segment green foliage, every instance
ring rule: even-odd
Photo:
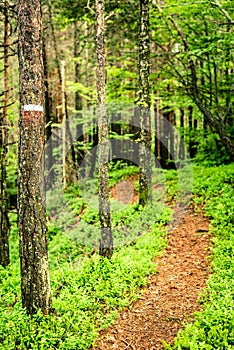
[[[234,269],[234,210],[233,206],[234,200],[234,192],[233,188],[234,178],[234,165],[206,168],[202,167],[195,167],[194,196],[194,202],[198,209],[201,204],[205,206],[206,214],[210,218],[211,226],[210,230],[213,234],[213,241],[214,245],[212,251],[212,274],[208,281],[208,287],[205,292],[202,299],[203,307],[203,311],[195,313],[195,322],[185,325],[185,329],[180,331],[176,339],[173,349],[182,350],[188,349],[195,350],[200,350],[221,349],[230,350],[234,348],[234,285],[233,281]],[[172,349],[169,345],[167,348]]]
[[[135,95],[133,95],[133,91],[136,90],[137,73],[133,71],[133,64],[132,64],[126,60],[124,62],[124,67],[111,66],[107,68],[107,75],[108,79],[107,84],[107,90],[108,102],[116,101],[118,104],[120,101],[127,102],[131,102],[133,103],[135,99]],[[132,92],[129,97],[129,91]],[[130,67],[126,67],[127,64]]]
[[[16,185],[17,183],[17,147],[16,145],[12,145],[9,149],[7,157],[8,164],[7,165],[7,184],[8,196],[13,195],[15,195],[16,197],[17,191]]]
[[[79,82],[66,81],[67,90],[71,92],[78,92],[80,96],[81,97],[83,97],[86,101],[87,99],[90,103],[94,103],[96,100],[96,89],[95,89],[92,87],[87,87],[83,84]]]
[[[164,170],[166,181],[166,185],[168,201],[172,201],[172,200],[176,199],[176,198],[178,194],[178,174],[176,170],[172,170],[168,171],[169,170]]]
[[[196,143],[198,146],[197,154],[196,155],[194,161],[199,164],[203,164],[205,166],[212,166],[217,165],[226,164],[230,162],[230,157],[228,156],[222,143],[220,140],[220,137],[215,133],[210,132],[212,131],[207,130],[206,135],[204,135],[204,131],[200,129],[200,133],[199,131],[194,135],[193,139]]]

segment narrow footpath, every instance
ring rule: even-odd
[[[209,274],[209,265],[207,259],[209,255],[210,238],[208,234],[209,226],[209,222],[200,214],[195,213],[192,208],[185,209],[178,207],[174,209],[174,218],[168,227],[168,245],[163,255],[155,260],[156,266],[155,271],[157,272],[151,277],[143,295],[132,305],[131,309],[125,309],[120,313],[115,325],[101,332],[93,349],[100,350],[115,349],[124,350],[122,349],[147,350],[164,349],[162,341],[173,344],[173,341],[183,322],[191,319],[194,312],[200,309],[200,305],[198,301],[199,295],[206,286],[206,282]]]

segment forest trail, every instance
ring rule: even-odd
[[[200,308],[198,301],[199,294],[205,288],[207,279],[209,274],[209,265],[207,259],[209,253],[210,239],[208,234],[209,226],[208,220],[200,214],[195,213],[192,208],[184,209],[178,206],[174,208],[174,213],[172,222],[168,226],[168,245],[162,256],[155,259],[156,266],[155,269],[156,273],[151,276],[142,296],[133,304],[131,309],[126,308],[119,315],[114,325],[105,330],[101,331],[96,343],[94,349],[102,350],[106,349],[125,349],[148,350],[163,349],[162,340],[172,344],[177,332],[181,328],[184,321],[191,320],[192,314]]]

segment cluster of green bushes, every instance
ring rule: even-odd
[[[212,261],[211,263],[212,273],[208,281],[208,286],[200,300],[203,305],[202,307],[203,311],[195,313],[195,322],[186,324],[184,329],[180,331],[175,341],[173,349],[180,350],[208,350],[212,349],[227,350],[234,349],[234,245],[234,165],[223,166],[210,168],[198,167],[194,167],[194,193],[193,200],[197,208],[204,207],[211,224],[210,229],[213,238],[212,255]],[[166,348],[171,349],[170,345]]]

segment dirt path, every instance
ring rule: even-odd
[[[103,350],[106,349],[125,349],[148,350],[163,349],[162,340],[172,343],[178,331],[182,326],[182,322],[188,319],[199,307],[197,301],[199,293],[204,289],[209,272],[206,258],[209,253],[209,237],[207,233],[209,226],[208,221],[201,215],[194,213],[192,209],[184,210],[180,208],[175,208],[175,220],[168,226],[169,233],[168,246],[162,257],[156,259],[156,274],[151,277],[143,295],[133,306],[131,310],[127,309],[121,312],[114,326],[102,331],[97,341],[95,349]]]

